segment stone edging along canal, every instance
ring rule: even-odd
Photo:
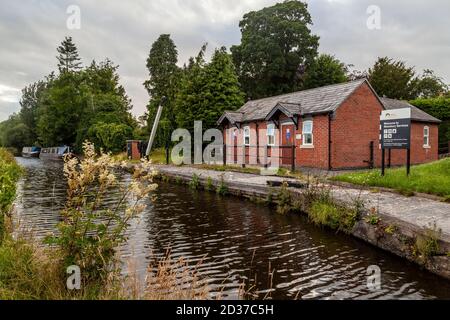
[[[429,271],[450,280],[450,204],[419,197],[407,197],[388,192],[381,192],[375,193],[369,190],[332,185],[326,185],[334,202],[346,206],[354,206],[356,198],[363,204],[360,217],[348,233],[373,245],[417,264]],[[226,188],[228,194],[255,200],[277,203],[277,192],[281,191],[279,187],[272,187],[267,184],[268,180],[280,183],[284,181],[298,183],[298,180],[226,171],[222,172],[183,166],[157,165],[156,169],[162,178],[176,183],[188,183],[192,181],[194,176],[200,186],[207,187],[223,184]],[[301,195],[304,189],[288,188],[289,192],[294,199]]]

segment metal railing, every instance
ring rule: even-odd
[[[262,166],[266,167],[272,164],[276,163],[281,166],[290,166],[293,172],[295,170],[296,164],[296,145],[272,146],[239,145],[223,145],[224,164],[235,164],[244,166],[249,165]]]

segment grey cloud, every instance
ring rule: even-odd
[[[276,0],[165,0],[103,1],[73,0],[69,1],[31,0],[24,1],[4,0],[0,14],[0,38],[2,42],[0,53],[0,85],[20,89],[29,83],[41,79],[56,68],[56,47],[67,34],[74,38],[84,63],[88,64],[92,59],[101,60],[107,57],[119,65],[121,80],[133,102],[133,113],[139,115],[144,112],[148,96],[142,84],[148,76],[145,63],[152,42],[162,33],[170,33],[179,48],[181,66],[191,56],[196,54],[203,43],[209,42],[209,53],[216,47],[224,45],[228,47],[240,42],[239,21],[244,13],[273,4]],[[432,68],[450,82],[450,66],[447,59],[450,54],[450,38],[448,17],[450,13],[450,2],[435,0],[424,2],[420,1],[354,0],[310,0],[309,5],[314,22],[313,32],[321,36],[321,52],[333,53],[344,62],[353,64],[360,69],[368,68],[377,57],[386,55],[405,60],[420,69]],[[366,28],[366,8],[372,4],[380,6],[382,13],[382,30],[372,32]],[[66,9],[71,3],[81,7],[81,30],[70,31],[66,27]],[[18,110],[18,103],[2,100],[0,92],[0,120],[6,119],[8,115]]]

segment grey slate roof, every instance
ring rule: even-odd
[[[438,123],[442,122],[440,120],[430,115],[405,101],[398,100],[386,98],[380,98],[380,99],[384,106],[386,110],[396,109],[411,108],[411,112],[412,120],[423,122]]]
[[[218,121],[218,123],[221,123],[225,118],[228,119],[229,122],[233,124],[242,122],[243,120],[243,113],[232,111],[225,111],[225,112]]]
[[[218,124],[222,123],[227,118],[232,124],[260,120],[264,120],[270,115],[279,110],[289,115],[311,115],[323,113],[333,112],[358,88],[364,83],[370,85],[366,78],[345,83],[338,84],[276,96],[257,100],[249,101],[237,111],[226,111],[219,120]],[[412,112],[412,120],[424,122],[438,123],[442,122],[405,101],[401,101],[387,98],[381,98],[380,100],[385,109],[411,108]]]
[[[350,95],[361,85],[367,80],[364,79],[355,81],[296,92],[247,102],[247,103],[237,111],[243,114],[242,122],[258,120],[263,120],[272,110],[278,104],[295,114],[306,115],[331,112],[336,110],[345,100]]]

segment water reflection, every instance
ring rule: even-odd
[[[268,295],[273,298],[288,299],[298,298],[309,299],[450,299],[450,283],[398,258],[352,238],[314,227],[301,217],[293,215],[281,216],[269,208],[235,198],[219,197],[213,193],[195,192],[185,187],[160,183],[156,202],[150,204],[138,222],[134,221],[129,231],[129,242],[121,249],[124,260],[134,259],[139,271],[143,274],[150,259],[163,256],[170,247],[173,257],[185,257],[193,264],[202,260],[199,274],[208,281],[213,291],[221,291],[225,298],[235,298],[240,284],[244,281],[258,289],[261,297]],[[20,184],[18,206],[20,216],[26,226],[34,226],[36,233],[43,234],[52,230],[59,219],[58,211],[62,206],[66,195],[61,163],[42,162],[34,159],[19,159],[20,163],[27,168],[27,173]],[[370,265],[379,265],[382,271],[382,290],[375,292],[368,291],[366,271]]]

